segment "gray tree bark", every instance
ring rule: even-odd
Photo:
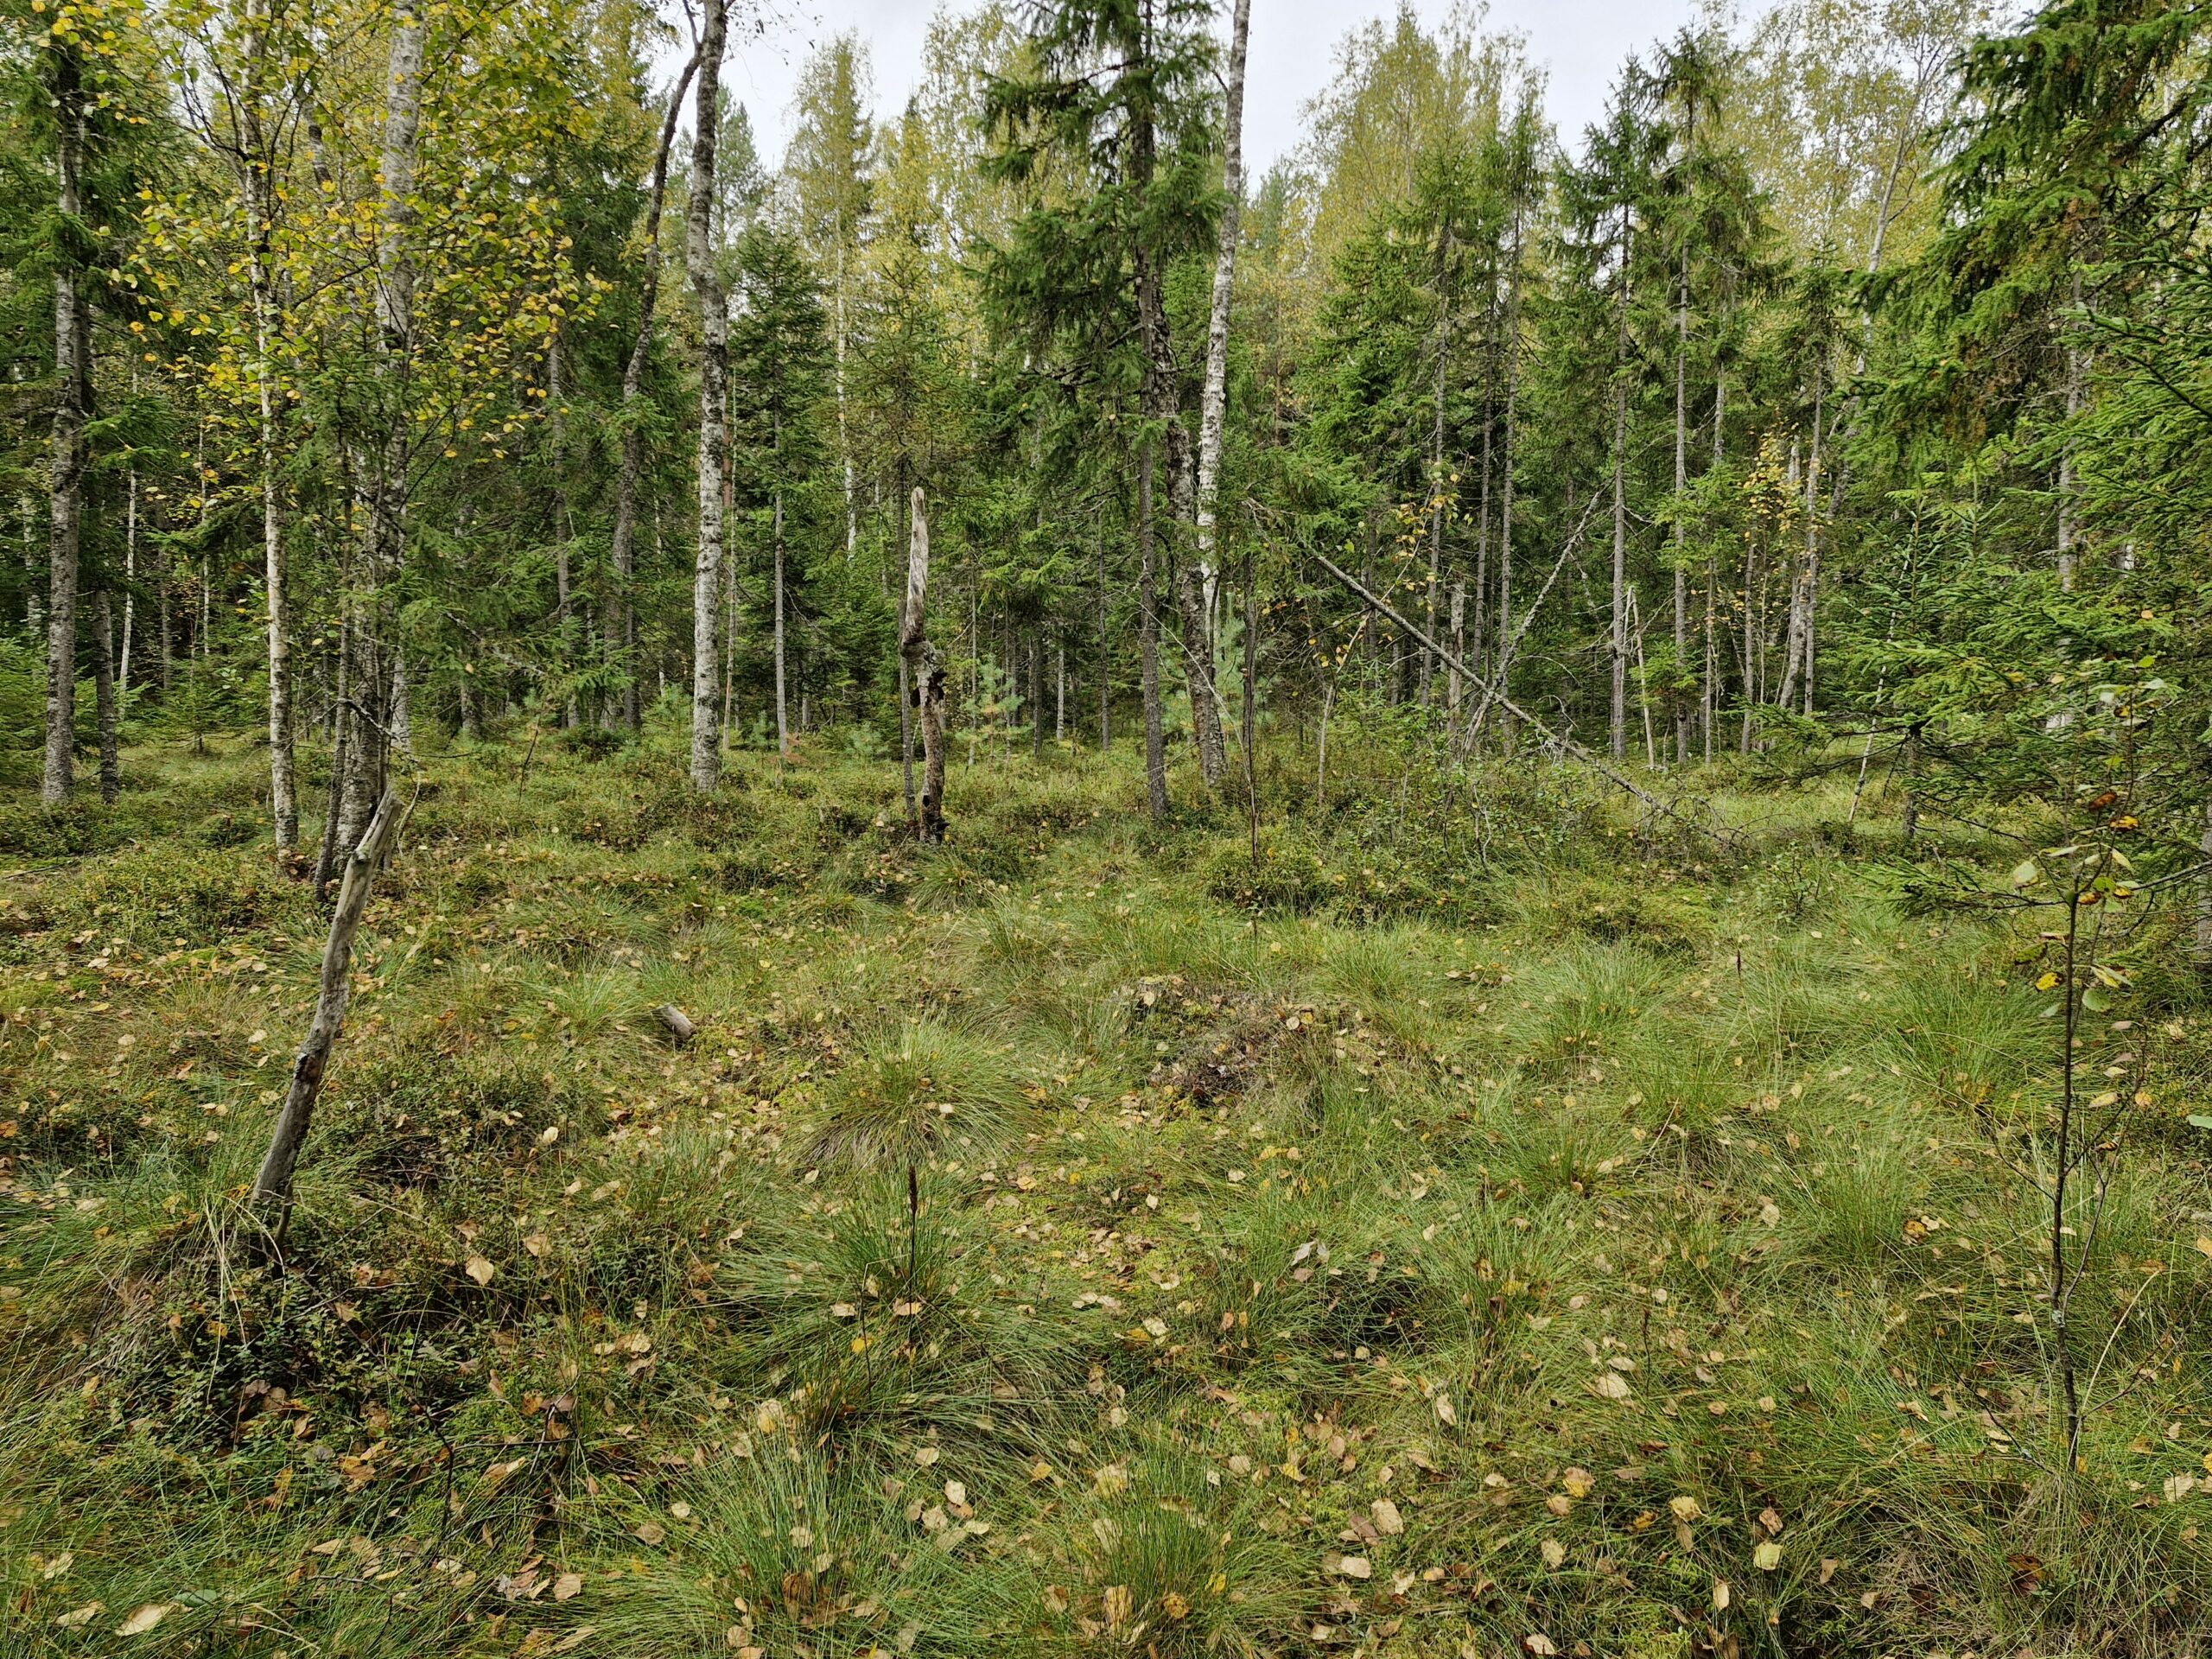
[[[78,243],[81,232],[86,105],[81,63],[74,47],[57,41],[51,47],[49,93],[56,120],[57,204],[65,244],[55,261],[54,277],[56,396],[51,426],[48,606],[47,618],[46,732],[41,798],[49,806],[65,803],[73,789],[77,601],[83,483],[90,386],[86,304],[79,282]]]
[[[92,594],[92,616],[100,796],[104,803],[111,804],[118,798],[121,788],[119,747],[119,709],[116,689],[111,594],[104,579]]]
[[[938,844],[944,837],[945,741],[943,711],[944,671],[938,653],[926,636],[926,601],[929,571],[929,541],[925,493],[918,486],[911,494],[911,536],[906,590],[903,605],[900,655],[906,664],[918,705],[917,721],[923,752],[923,776],[918,796],[918,837],[925,844]]]
[[[327,848],[355,847],[365,836],[386,789],[396,654],[388,638],[390,591],[403,571],[412,424],[405,406],[413,334],[415,271],[410,236],[418,216],[415,196],[427,26],[420,16],[404,11],[396,19],[389,60],[385,120],[382,145],[376,296],[380,335],[378,367],[383,431],[361,487],[365,494],[364,541],[346,639],[353,655],[352,696],[339,709],[346,755],[334,834],[325,836]]]
[[[785,564],[784,493],[781,473],[781,424],[779,413],[775,419],[775,442],[778,472],[773,497],[772,550],[773,569],[773,657],[776,725],[779,760],[789,756],[790,747],[786,696]]]
[[[694,645],[690,781],[695,791],[704,793],[716,787],[720,766],[721,721],[719,607],[725,533],[724,474],[728,434],[728,322],[726,302],[713,264],[712,209],[715,182],[720,70],[726,37],[727,0],[705,0],[687,219],[687,259],[702,326],[698,453],[698,522],[694,590]]]
[[[342,1025],[350,995],[349,973],[353,950],[374,880],[399,817],[396,792],[387,789],[347,862],[322,958],[318,1000],[308,1032],[296,1058],[289,1089],[252,1188],[250,1206],[268,1228],[276,1248],[283,1248],[291,1211],[296,1167],[310,1128],[313,1110]]]
[[[1686,524],[1678,505],[1687,488],[1687,351],[1689,310],[1689,253],[1687,238],[1681,254],[1677,308],[1677,346],[1675,367],[1675,492],[1678,505],[1674,530],[1673,620],[1676,674],[1680,675],[1688,661],[1688,631]],[[1687,765],[1690,756],[1690,714],[1678,699],[1675,721],[1676,764]]]
[[[1140,238],[1133,254],[1133,283],[1137,325],[1145,359],[1141,399],[1144,413],[1165,433],[1172,521],[1179,524],[1195,522],[1195,478],[1189,466],[1189,440],[1178,403],[1171,330],[1166,307],[1163,275],[1157,252]],[[1175,582],[1185,671],[1202,778],[1209,792],[1217,785],[1225,767],[1225,750],[1205,605],[1194,560],[1184,562]],[[1137,121],[1131,142],[1129,180],[1141,194],[1154,181],[1156,160],[1156,134],[1148,116]],[[1143,511],[1146,529],[1140,536],[1156,551],[1157,531],[1150,511]],[[1160,795],[1155,811],[1165,811],[1164,759],[1159,769]],[[1146,609],[1156,657],[1157,626],[1149,601]],[[1140,468],[1147,480],[1154,467],[1149,458]],[[1160,717],[1156,707],[1147,712],[1147,728]]]
[[[1210,308],[1207,358],[1201,402],[1195,525],[1202,580],[1210,582],[1217,557],[1218,489],[1225,415],[1228,346],[1231,319],[1236,255],[1240,229],[1243,188],[1242,132],[1250,0],[1234,0],[1225,107],[1224,187],[1227,200],[1219,229]]]
[[[623,671],[622,721],[632,732],[639,727],[641,714],[638,677],[634,583],[638,500],[645,460],[644,435],[638,416],[654,329],[661,265],[660,228],[664,209],[670,161],[684,92],[699,65],[696,54],[684,65],[672,89],[656,152],[644,226],[638,330],[625,367],[621,390],[622,438],[609,556],[614,575],[614,614],[612,628]]]
[[[1155,448],[1149,439],[1143,445],[1139,464],[1137,530],[1140,569],[1139,590],[1141,693],[1148,812],[1155,820],[1166,817],[1168,808],[1159,664],[1159,627],[1154,503]]]
[[[1611,479],[1612,556],[1611,583],[1611,656],[1610,753],[1615,762],[1625,760],[1627,734],[1628,604],[1624,479],[1627,415],[1627,378],[1630,347],[1629,317],[1629,279],[1631,229],[1625,208],[1621,214],[1622,264],[1618,310]]]
[[[246,271],[253,324],[267,638],[270,794],[276,848],[281,856],[296,847],[299,819],[293,726],[293,675],[290,655],[275,362],[276,328],[273,239],[281,202],[276,183],[276,162],[264,105],[273,50],[267,8],[261,0],[249,6],[249,38],[237,97],[233,162],[248,231]],[[126,598],[124,680],[128,678],[129,610]]]

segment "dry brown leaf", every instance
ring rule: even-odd
[[[496,1269],[489,1260],[480,1255],[473,1255],[467,1258],[465,1267],[466,1274],[480,1287],[487,1286],[495,1274]]]
[[[1370,1504],[1370,1513],[1376,1533],[1385,1536],[1395,1536],[1403,1534],[1404,1524],[1401,1513],[1393,1501],[1387,1497],[1380,1497]]]
[[[114,1635],[132,1637],[149,1632],[170,1613],[177,1609],[178,1604],[163,1602],[144,1604],[137,1608],[116,1627]]]

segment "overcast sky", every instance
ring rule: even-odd
[[[747,105],[767,162],[779,161],[791,129],[790,105],[798,69],[817,43],[843,30],[853,29],[869,48],[879,117],[899,111],[918,78],[920,48],[936,0],[770,0],[779,18],[761,37],[743,39],[727,70],[730,91]],[[1524,35],[1534,60],[1549,70],[1548,110],[1563,141],[1578,146],[1583,128],[1598,117],[1610,81],[1627,54],[1671,35],[1698,10],[1693,0],[1491,0],[1488,20],[1492,29]],[[1395,0],[1253,0],[1246,112],[1247,166],[1255,176],[1294,146],[1299,136],[1300,107],[1331,78],[1336,45],[1356,24],[1395,12]],[[1449,0],[1414,0],[1423,20],[1439,22],[1449,9]]]

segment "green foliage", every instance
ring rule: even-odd
[[[2212,1274],[2177,1217],[2202,1205],[2193,1103],[2202,1009],[2169,1000],[2140,1087],[2100,1114],[2125,1154],[2068,1198],[2082,1275],[2069,1307],[2110,1356],[2090,1387],[2084,1474],[2052,1484],[2044,1291],[2052,1058],[2036,916],[1907,916],[1871,880],[1887,846],[1833,834],[1849,784],[1716,800],[1724,821],[1766,823],[1716,868],[1669,870],[1590,803],[1546,886],[1499,858],[1513,911],[1493,923],[1231,905],[1198,888],[1189,852],[1230,845],[1199,825],[1141,851],[1135,766],[976,768],[969,819],[1026,849],[984,904],[946,910],[826,889],[849,863],[899,851],[893,764],[785,767],[748,755],[713,809],[658,798],[613,762],[494,743],[449,760],[361,939],[355,1001],[313,1135],[285,1263],[257,1257],[238,1211],[315,971],[317,914],[302,893],[280,950],[219,926],[175,946],[184,886],[240,880],[263,852],[205,847],[206,823],[259,760],[134,751],[168,778],[127,804],[143,842],[25,876],[1,979],[9,1192],[0,1449],[31,1629],[99,1601],[86,1641],[159,1606],[149,1636],[188,1652],[255,1606],[368,1654],[457,1651],[489,1619],[608,1655],[834,1641],[952,1655],[1035,1643],[1088,1651],[1275,1652],[1319,1621],[1362,1638],[1407,1617],[1652,1649],[1687,1599],[1726,1579],[1737,1617],[1855,1641],[2177,1645],[2199,1639],[2208,1561],[2190,1528],[2198,1380]],[[2140,1027],[2116,1006],[2081,1034],[2094,1068],[2137,1052]],[[1464,830],[1440,811],[1406,817],[1395,845],[1418,866]],[[733,892],[713,876],[723,860],[787,860],[809,880]],[[397,1567],[421,1596],[378,1624],[353,1580]],[[643,1012],[665,1000],[701,1024],[677,1049]],[[1395,780],[1338,799],[1346,823],[1389,806]]]

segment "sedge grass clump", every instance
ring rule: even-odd
[[[878,1178],[747,1231],[741,1251],[723,1262],[717,1282],[739,1331],[731,1387],[783,1398],[812,1433],[867,1440],[932,1427],[953,1434],[1021,1436],[1052,1411],[1081,1371],[1064,1332],[1036,1315],[1037,1287],[1017,1261],[1000,1259],[987,1232],[955,1210],[934,1182],[926,1191],[910,1171],[907,1179]]]
[[[1310,1567],[1291,1543],[1263,1529],[1251,1488],[1183,1446],[1156,1443],[1107,1460],[1092,1471],[1065,1527],[1055,1529],[1052,1554],[1033,1568],[1039,1577],[1027,1618],[1049,1651],[1100,1656],[1140,1652],[1170,1659],[1213,1656],[1247,1659],[1283,1652],[1297,1639]]]
[[[1939,961],[1904,976],[1885,999],[1884,1039],[1875,1052],[1876,1063],[1891,1067],[1914,1090],[1926,1091],[1975,1114],[1991,1114],[2054,1058],[2053,1024],[2038,1017],[2044,1001],[2021,983],[2009,987],[1987,972],[1974,974],[1969,963]]]
[[[573,1046],[591,1044],[619,1030],[640,1032],[652,1024],[652,1010],[665,997],[633,969],[584,967],[572,973],[538,974],[524,981],[515,988],[518,1016],[542,1015],[530,1023],[540,1033]]]
[[[1564,1205],[1556,1201],[1510,1215],[1478,1192],[1462,1192],[1459,1201],[1444,1204],[1433,1236],[1418,1245],[1422,1287],[1420,1318],[1429,1343],[1442,1361],[1486,1379],[1560,1313],[1579,1278],[1578,1258],[1565,1225]]]
[[[1015,1133],[1029,1105],[1020,1069],[1005,1047],[937,1018],[891,1020],[863,1028],[817,1103],[814,1122],[801,1143],[803,1162],[870,1170],[925,1160],[944,1150],[974,1154],[997,1147]]]
[[[575,1166],[578,1203],[549,1206],[515,1228],[524,1256],[544,1258],[550,1267],[580,1274],[590,1303],[619,1308],[671,1306],[681,1299],[705,1294],[722,1249],[776,1202],[766,1170],[724,1132],[696,1127],[681,1127],[666,1135],[631,1139],[601,1161]]]
[[[950,1658],[988,1650],[991,1598],[956,1553],[991,1532],[990,1523],[949,1515],[945,1500],[913,1502],[914,1521],[863,1465],[833,1459],[779,1432],[772,1412],[734,1455],[721,1458],[645,1499],[628,1495],[595,1507],[594,1529],[607,1552],[636,1564],[603,1575],[607,1589],[591,1597],[588,1652],[632,1659],[687,1659],[707,1651],[776,1654],[893,1652]],[[953,1548],[933,1542],[951,1532]]]
[[[372,1185],[431,1191],[457,1179],[471,1189],[506,1179],[512,1170],[562,1136],[589,1135],[606,1126],[605,1107],[569,1069],[543,1065],[497,1048],[451,1057],[440,1065],[425,1068],[414,1055],[404,1052],[363,1055],[334,1080],[323,1129],[340,1147],[356,1178]]]
[[[1315,1380],[1362,1349],[1385,1349],[1417,1342],[1418,1263],[1398,1235],[1390,1200],[1379,1192],[1318,1204],[1299,1178],[1272,1179],[1209,1219],[1205,1252],[1189,1289],[1196,1338],[1224,1363],[1239,1367],[1266,1367],[1295,1380]]]
[[[1633,946],[1674,958],[1692,956],[1710,936],[1713,920],[1708,900],[1682,884],[1629,880],[1576,871],[1571,868],[1552,870],[1516,889],[1513,912],[1518,926],[1532,938],[1560,945],[1580,939],[1601,945]]]
[[[1667,995],[1675,976],[1659,958],[1637,945],[1575,940],[1515,977],[1521,999],[1531,1003],[1516,1027],[1528,1062],[1565,1077],[1609,1066],[1633,1051],[1643,1024]]]
[[[1488,1116],[1498,1140],[1485,1151],[1484,1161],[1494,1180],[1512,1185],[1526,1201],[1540,1205],[1561,1195],[1585,1198],[1621,1183],[1624,1174],[1643,1155],[1645,1147],[1615,1113],[1599,1111],[1571,1094],[1560,1096],[1504,1097]]]

